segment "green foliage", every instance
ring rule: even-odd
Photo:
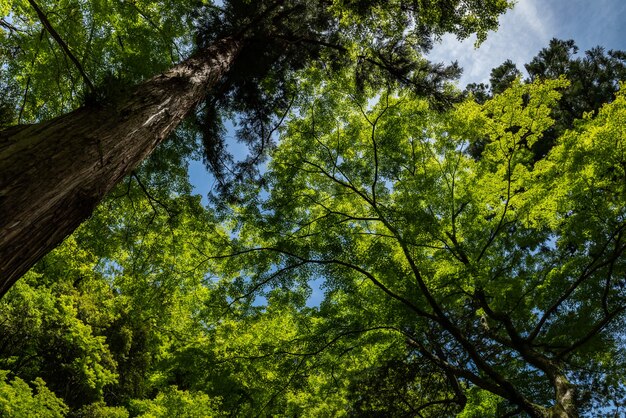
[[[73,417],[80,418],[129,418],[129,413],[125,408],[121,407],[112,407],[108,406],[103,402],[97,402],[92,404],[86,405],[81,408],[77,411],[72,414]]]
[[[258,165],[263,162],[273,143],[272,136],[278,123],[290,109],[301,94],[300,87],[303,72],[312,67],[322,69],[329,74],[348,71],[355,75],[357,89],[362,90],[368,86],[391,85],[409,88],[426,97],[440,109],[454,102],[458,94],[445,86],[447,82],[459,76],[460,70],[456,64],[448,66],[428,62],[423,55],[432,47],[433,41],[445,33],[452,33],[463,39],[475,33],[483,41],[487,31],[497,29],[497,17],[511,6],[506,0],[433,2],[427,1],[345,1],[315,2],[299,0],[280,1],[261,1],[229,0],[220,8],[209,5],[200,9],[198,23],[198,42],[200,49],[225,36],[243,39],[243,46],[234,65],[205,103],[198,118],[203,134],[206,151],[205,160],[220,182],[220,190],[228,192],[232,181],[258,174]],[[251,156],[235,164],[225,152],[222,120],[234,114],[238,120],[237,140],[250,146]]]
[[[167,68],[180,60],[189,48],[192,36],[192,15],[195,3],[190,1],[168,1],[136,0],[125,2],[92,1],[80,2],[71,0],[57,1],[42,0],[37,2],[51,24],[68,46],[94,84],[99,85],[112,75],[129,83],[133,83]],[[48,32],[44,29],[33,8],[27,0],[15,0],[7,3],[0,16],[3,23],[0,27],[0,63],[3,68],[0,78],[0,85],[9,93],[2,98],[16,110],[17,123],[34,122],[43,119],[53,117],[79,106],[88,92],[77,70]]]
[[[474,388],[468,391],[468,403],[460,414],[457,415],[458,418],[473,418],[496,417],[498,416],[498,407],[501,401],[498,397],[486,391]]]
[[[160,392],[154,400],[133,401],[130,406],[134,416],[142,418],[166,418],[170,417],[191,418],[211,418],[225,415],[219,412],[219,399],[212,399],[208,395],[201,393],[192,393],[179,390],[175,388],[170,388],[163,392]]]
[[[552,39],[547,47],[542,49],[525,67],[529,77],[527,83],[537,80],[556,79],[564,75],[571,83],[562,90],[562,97],[552,111],[551,115],[556,122],[544,132],[544,140],[535,144],[532,148],[536,160],[544,157],[562,134],[568,129],[573,129],[577,120],[582,119],[586,112],[596,112],[605,104],[614,100],[615,95],[619,88],[619,82],[626,79],[626,52],[611,50],[607,51],[599,46],[586,51],[584,56],[577,56],[578,48],[573,40],[564,40]],[[514,80],[522,75],[513,62],[508,60],[491,71],[490,86],[470,84],[465,91],[471,93],[480,104],[493,95],[500,93],[510,86]],[[484,143],[479,141],[470,151],[476,158],[483,149]]]
[[[517,411],[546,411],[558,401],[551,374],[557,374],[579,389],[577,402],[582,412],[610,407],[612,400],[623,399],[625,359],[621,351],[621,330],[624,324],[623,250],[624,206],[626,97],[620,92],[613,102],[575,124],[576,128],[565,133],[545,158],[535,162],[532,148],[553,123],[551,112],[569,81],[561,79],[514,84],[482,105],[469,100],[444,113],[433,110],[427,100],[407,91],[366,89],[358,95],[349,72],[320,84],[321,72],[312,68],[302,86],[301,113],[287,124],[261,186],[253,181],[239,183],[235,202],[208,210],[189,192],[176,139],[161,151],[169,157],[151,161],[126,180],[81,228],[14,287],[1,302],[1,366],[17,378],[4,385],[20,408],[43,392],[46,399],[62,399],[71,416],[129,417],[250,415],[325,416],[445,416],[496,416]],[[465,150],[478,138],[489,138],[479,160],[472,159]],[[311,280],[321,283],[325,295],[319,304],[310,307]],[[34,395],[24,381],[47,382]]]
[[[278,288],[298,289],[306,279],[323,278],[327,297],[319,308],[334,328],[358,335],[356,347],[369,347],[366,329],[383,327],[389,334],[378,338],[400,352],[397,358],[406,365],[389,370],[382,359],[350,376],[347,396],[360,413],[394,414],[393,406],[379,399],[387,390],[403,394],[409,410],[423,407],[434,416],[460,411],[470,397],[462,392],[479,388],[505,399],[503,414],[518,406],[529,413],[557,401],[549,375],[564,373],[584,392],[593,392],[592,382],[606,381],[607,396],[594,392],[594,400],[605,407],[613,397],[623,397],[621,386],[605,379],[617,369],[615,354],[622,340],[609,324],[619,327],[623,320],[623,288],[618,281],[622,271],[624,202],[622,159],[624,94],[566,134],[544,160],[534,163],[531,148],[552,124],[551,113],[568,81],[557,79],[514,86],[481,105],[469,100],[444,115],[430,110],[427,102],[408,93],[378,92],[378,103],[358,98],[341,81],[313,92],[308,109],[288,126],[269,166],[266,190],[254,185],[239,188],[239,204],[224,212],[229,228],[213,241],[224,248],[213,264],[233,298],[266,288],[269,296]],[[421,384],[394,389],[394,373],[402,373],[403,366],[417,374],[402,379],[423,382],[437,370],[441,378],[420,393]],[[480,160],[474,161],[464,152],[474,138],[490,138]],[[518,389],[499,388],[502,380]],[[468,404],[482,405],[482,394]],[[594,370],[582,368],[592,362]]]
[[[49,283],[49,287],[41,286],[42,276],[31,272],[2,301],[2,332],[3,338],[2,367],[16,371],[30,380],[40,376],[70,404],[101,397],[104,386],[116,381],[115,364],[108,350],[103,336],[94,335],[93,328],[106,325],[112,321],[110,301],[106,296],[108,290],[101,287],[104,283],[89,286],[93,280],[90,270],[94,266],[87,259],[88,255],[78,249],[74,240],[70,238],[63,247],[48,259],[50,266],[45,278],[50,279],[56,275],[72,277]],[[72,261],[61,263],[57,257]],[[77,286],[73,288],[72,281],[76,281]]]
[[[67,414],[68,408],[63,401],[47,388],[45,383],[42,379],[38,378],[33,381],[34,394],[32,389],[28,384],[18,377],[8,380],[9,372],[4,370],[0,372],[0,413],[3,417],[12,418],[41,417],[39,418],[62,418]]]
[[[0,364],[27,381],[40,377],[80,416],[125,416],[125,409],[113,407],[127,405],[130,399],[152,396],[169,384],[155,368],[189,339],[193,340],[203,326],[197,316],[207,292],[202,285],[204,271],[197,260],[202,254],[204,236],[208,233],[208,215],[201,209],[199,197],[189,197],[190,188],[183,165],[163,166],[163,161],[176,161],[169,156],[148,163],[116,191],[87,224],[68,239],[16,285],[1,301]],[[165,148],[158,152],[179,156],[178,152]]]
[[[186,179],[186,159],[196,151],[196,125],[188,123],[118,187],[83,226],[9,291],[0,303],[0,381],[0,412],[6,416],[140,417],[287,416],[499,416],[516,412],[538,415],[564,405],[555,388],[556,377],[579,390],[575,400],[581,411],[607,410],[624,400],[626,360],[623,350],[625,260],[626,96],[622,91],[612,100],[621,54],[590,53],[586,61],[571,60],[572,43],[554,44],[531,63],[533,81],[522,82],[510,61],[493,73],[490,95],[484,86],[474,86],[475,99],[451,106],[454,93],[443,83],[456,71],[430,65],[420,56],[438,36],[451,31],[462,38],[476,32],[479,42],[509,5],[504,1],[358,1],[291,2],[230,1],[222,7],[170,1],[99,2],[42,2],[41,6],[99,87],[114,90],[167,67],[191,46],[191,26],[198,28],[198,47],[244,28],[250,42],[237,66],[203,110],[210,117],[230,116],[211,109],[222,100],[226,110],[239,111],[259,105],[258,122],[242,118],[243,136],[252,141],[277,111],[292,108],[277,147],[257,148],[259,155],[271,148],[273,156],[260,183],[244,177],[233,188],[233,199],[205,209]],[[26,2],[14,1],[11,13],[14,30],[2,24],[0,43],[6,73],[0,76],[9,104],[0,110],[0,124],[38,120],[78,106],[87,94],[76,73],[40,26]],[[585,98],[583,82],[606,76],[607,81]],[[323,299],[312,307],[311,294],[321,284]],[[569,99],[574,117],[563,117]],[[535,149],[550,140],[544,156]],[[471,158],[470,147],[481,150]]]

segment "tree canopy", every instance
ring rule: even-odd
[[[238,220],[223,234],[228,243],[217,258],[230,255],[218,268],[250,281],[235,280],[232,286],[244,293],[261,286],[288,287],[322,276],[326,293],[322,308],[350,306],[351,315],[338,322],[355,330],[384,329],[405,348],[405,363],[428,364],[451,382],[444,385],[444,400],[461,408],[468,402],[463,387],[487,391],[507,400],[512,410],[540,417],[548,408],[566,411],[573,416],[578,399],[574,392],[593,393],[586,385],[600,384],[607,388],[605,400],[597,391],[586,402],[607,403],[622,396],[620,384],[604,380],[619,366],[621,315],[625,308],[619,271],[622,267],[623,185],[620,120],[625,108],[623,93],[594,118],[589,117],[561,137],[551,152],[536,164],[529,149],[554,122],[549,116],[568,81],[560,79],[514,86],[480,106],[468,101],[445,115],[432,112],[425,101],[390,91],[377,92],[378,103],[365,102],[334,86],[317,94],[304,117],[290,124],[271,162],[266,191],[242,188],[240,201],[251,202],[233,209],[223,218]],[[475,162],[466,152],[473,138],[489,137],[481,159]]]
[[[567,130],[574,128],[574,122],[582,118],[586,112],[597,112],[603,104],[611,102],[619,88],[619,82],[626,80],[626,56],[624,51],[606,50],[599,46],[586,51],[583,57],[577,56],[578,48],[573,40],[561,40],[554,38],[528,63],[524,65],[528,76],[524,81],[528,83],[535,80],[555,78],[563,75],[571,82],[562,92],[562,97],[551,112],[555,122],[543,135],[544,140],[534,144],[533,151],[536,160],[543,157],[555,143],[557,138]],[[491,70],[490,85],[472,83],[466,87],[466,93],[472,93],[476,101],[483,102],[493,94],[501,93],[517,79],[522,77],[522,73],[512,61],[508,60],[501,65]],[[479,141],[473,147],[472,154],[477,157],[485,143]]]
[[[443,33],[486,35],[508,3],[469,1],[325,1],[227,2],[223,5],[137,1],[130,3],[35,3],[83,69],[79,69],[45,25],[31,1],[18,2],[2,21],[3,85],[10,91],[4,108],[8,123],[37,123],[73,109],[109,112],[145,79],[242,32],[249,38],[207,96],[197,94],[198,108],[115,187],[85,222],[0,298],[0,414],[4,416],[81,417],[357,416],[472,417],[497,416],[563,417],[620,415],[626,402],[624,342],[625,274],[626,97],[622,86],[623,52],[595,49],[578,59],[573,41],[554,41],[526,66],[527,81],[510,60],[492,71],[491,86],[468,86],[465,95],[445,82],[459,70],[426,62],[421,55]],[[229,194],[215,195],[207,207],[193,194],[186,170],[191,155],[201,159],[203,139],[222,159],[219,123],[232,116],[239,122],[239,137],[252,143],[252,155],[239,169],[265,163],[251,175],[238,175],[227,159],[220,162]],[[64,17],[70,12],[81,19],[73,26]]]
[[[63,26],[75,24],[75,19],[53,19],[55,7],[27,0],[29,8],[19,1],[3,25],[9,33],[2,59],[27,65],[20,77],[6,76],[7,90],[23,91],[21,102],[15,94],[9,96],[3,112],[10,128],[0,131],[0,257],[7,261],[0,266],[0,296],[37,261],[85,220],[110,190],[134,169],[191,114],[196,114],[196,124],[204,139],[206,159],[225,192],[229,189],[229,180],[257,174],[256,167],[264,160],[271,145],[274,120],[282,120],[297,93],[298,71],[317,65],[354,69],[361,89],[366,84],[384,82],[411,86],[442,106],[452,100],[443,83],[459,70],[429,63],[421,55],[433,39],[448,31],[464,38],[474,33],[482,39],[488,30],[497,28],[497,16],[511,6],[507,0],[472,0],[440,2],[401,1],[357,3],[333,1],[304,2],[298,0],[228,1],[217,7],[214,3],[194,4],[168,10],[177,20],[173,30],[164,31],[151,17],[150,3],[133,5],[130,15],[124,15],[125,8],[91,7],[70,3],[66,5],[83,27],[72,40],[65,41]],[[250,144],[251,156],[232,168],[220,135],[222,117],[237,112],[242,123],[238,138]],[[49,111],[46,102],[29,100],[32,70],[40,60],[50,62],[38,77],[43,87],[59,91]],[[138,42],[140,52],[125,51],[123,35],[128,28],[141,37],[146,24],[158,38],[158,42]],[[173,49],[193,51],[166,71],[159,64],[174,60]],[[123,23],[125,18],[136,19],[121,31],[98,17],[101,13]],[[99,65],[99,82],[94,82],[82,63],[88,58]],[[81,57],[68,43],[83,41],[88,49],[97,40],[93,56],[85,49]],[[50,54],[41,60],[36,57],[42,40],[48,40]],[[21,125],[28,104],[32,107],[33,124]],[[131,53],[129,74],[125,77],[125,64],[118,61],[127,57]],[[33,58],[19,52],[24,48],[35,51]],[[164,43],[168,56],[155,48]],[[156,12],[169,5],[157,2]],[[145,80],[146,71],[157,74]],[[184,41],[193,35],[194,45]],[[5,66],[19,72],[12,63]]]

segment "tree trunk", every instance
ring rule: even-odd
[[[534,416],[541,418],[579,418],[578,407],[576,401],[576,386],[570,382],[555,365],[550,365],[548,372],[549,377],[554,387],[555,393],[555,404],[551,408],[533,404],[534,412],[529,415]]]
[[[208,93],[211,88],[229,69],[241,47],[241,41],[226,37],[164,73],[139,84],[129,96],[113,106],[85,106],[63,116],[33,125],[12,127],[0,133],[0,297],[37,261],[56,246],[90,216],[95,207],[118,182],[136,168]]]
[[[576,387],[568,381],[566,377],[559,373],[554,376],[553,383],[555,387],[556,403],[549,411],[548,418],[578,418],[579,416],[576,401]]]

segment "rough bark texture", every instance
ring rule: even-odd
[[[555,395],[557,403],[551,408],[548,416],[551,418],[578,418],[579,416],[576,401],[576,387],[568,381],[566,377],[560,374],[554,376]]]
[[[528,414],[538,418],[579,418],[578,408],[576,401],[576,386],[570,382],[559,370],[557,366],[549,360],[543,359],[541,362],[548,365],[546,372],[552,383],[555,390],[555,403],[551,408],[533,404],[533,411]]]
[[[0,133],[0,297],[37,261],[77,228],[90,215],[97,204],[121,179],[132,171],[183,119],[209,91],[230,67],[241,47],[240,41],[227,37],[166,72],[138,85],[128,98],[114,106],[87,106],[52,120],[33,125],[12,127]]]

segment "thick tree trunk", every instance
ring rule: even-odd
[[[554,363],[549,360],[544,359],[540,361],[548,366],[545,370],[553,385],[555,392],[555,402],[553,406],[547,408],[539,405],[533,405],[535,411],[530,415],[542,418],[579,418],[578,407],[576,401],[576,386],[570,382]]]
[[[77,228],[91,214],[95,207],[112,188],[138,165],[183,119],[209,91],[212,86],[227,72],[241,47],[241,42],[231,38],[221,40],[168,71],[138,85],[128,98],[113,106],[86,106],[52,120],[33,125],[12,127],[0,133],[0,297],[37,261]]]
[[[555,387],[556,403],[549,411],[548,418],[579,418],[578,409],[576,403],[576,387],[568,381],[568,379],[563,375],[559,373],[554,376],[553,383]]]

